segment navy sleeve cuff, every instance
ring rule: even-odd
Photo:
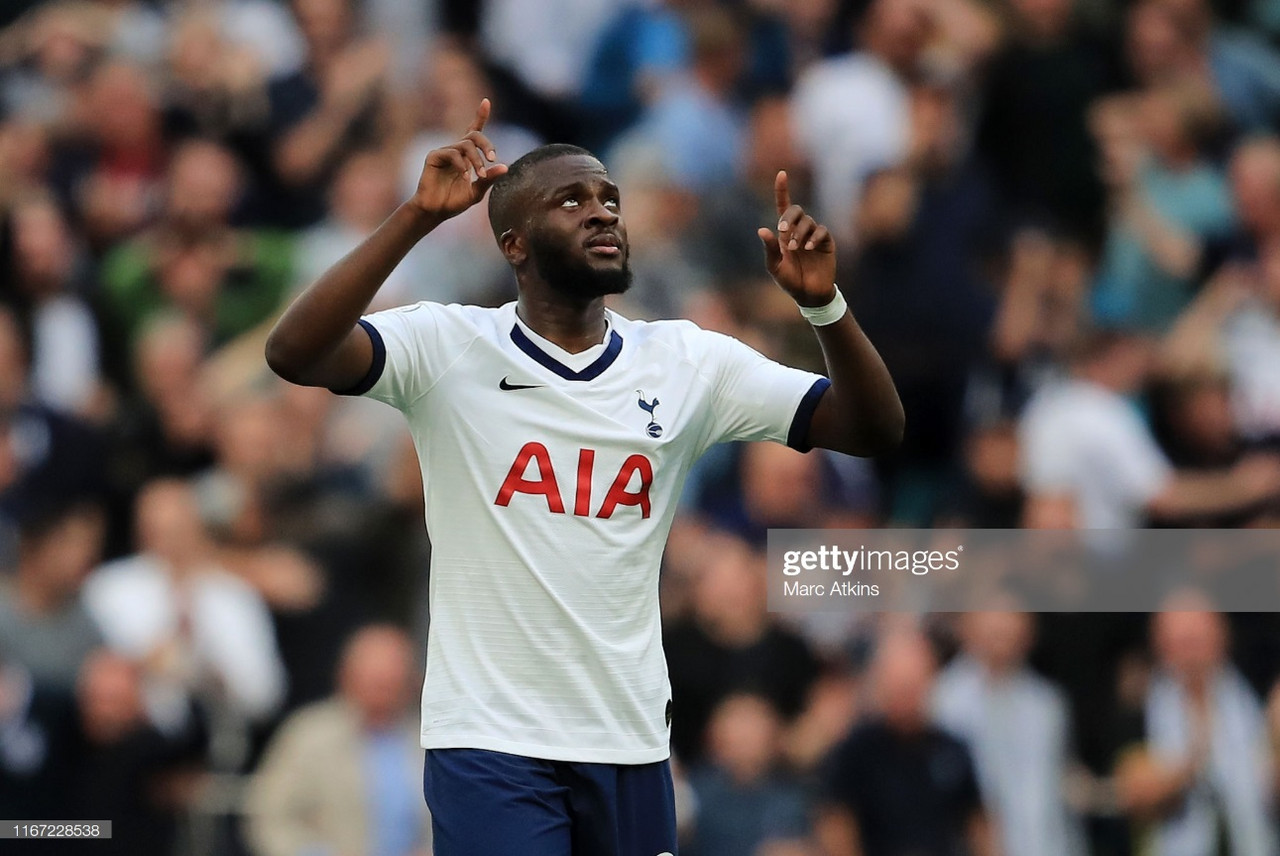
[[[808,452],[813,448],[808,442],[808,438],[811,421],[820,400],[831,384],[828,378],[823,377],[817,379],[803,397],[798,406],[789,430],[786,443],[790,447],[802,452]]]
[[[386,350],[384,341],[374,325],[365,319],[361,319],[357,322],[365,330],[369,337],[373,348],[373,359],[368,372],[355,386],[342,390],[332,390],[335,394],[351,396],[357,396],[362,395],[369,391],[380,378],[384,370],[386,361]]]

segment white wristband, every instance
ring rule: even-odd
[[[804,318],[813,326],[826,326],[837,322],[844,316],[847,310],[847,304],[837,285],[833,299],[825,305],[818,307],[811,307],[799,306],[800,311]]]

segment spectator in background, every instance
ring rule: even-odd
[[[85,600],[111,648],[145,665],[147,711],[152,721],[166,733],[176,733],[186,725],[193,700],[242,722],[263,720],[275,711],[285,693],[285,673],[278,654],[269,614],[259,594],[243,581],[222,568],[205,528],[191,486],[175,480],[159,480],[148,485],[139,496],[136,515],[138,554],[102,565],[85,585]]]
[[[936,724],[964,740],[975,762],[979,787],[997,825],[1003,853],[1049,856],[1079,856],[1085,852],[1082,831],[1070,813],[1064,792],[1071,763],[1071,727],[1067,701],[1060,691],[1026,665],[1034,631],[1032,615],[1014,612],[977,612],[960,615],[961,653],[942,671],[934,688],[933,705]]]
[[[395,166],[386,155],[372,150],[352,154],[337,170],[329,194],[328,214],[324,219],[300,234],[294,248],[292,292],[299,292],[364,240],[394,209],[400,197]],[[409,301],[409,276],[401,267],[386,285],[388,305],[400,305]]]
[[[711,286],[705,265],[698,264],[690,250],[690,232],[700,227],[702,202],[688,187],[674,179],[668,169],[663,152],[644,139],[635,139],[619,146],[611,158],[611,174],[620,185],[627,188],[627,229],[632,248],[630,257],[633,273],[632,286],[626,294],[615,297],[610,307],[631,317],[654,319],[683,317],[684,307],[706,297]]]
[[[194,319],[162,312],[141,327],[132,350],[132,360],[118,372],[129,385],[116,414],[112,453],[113,489],[121,503],[131,511],[135,494],[144,483],[158,476],[190,476],[207,468],[213,463],[213,407],[201,372],[208,334]]]
[[[698,7],[698,0],[662,0],[655,3],[633,2],[621,4],[595,43],[578,100],[578,107],[591,119],[583,129],[584,144],[593,150],[606,151],[617,136],[638,120],[647,105],[652,104],[688,66],[689,36],[684,16],[686,9]]]
[[[175,15],[167,49],[167,76],[165,96],[165,119],[168,133],[181,137],[197,137],[217,141],[247,155],[251,136],[260,131],[268,119],[267,74],[263,58],[246,45],[236,45],[224,31],[218,9],[208,5],[186,8]]]
[[[97,506],[67,502],[47,508],[28,508],[19,525],[18,561],[15,574],[0,581],[0,650],[27,669],[35,681],[69,692],[86,657],[103,639],[81,593],[85,578],[99,560],[103,544],[103,513]]]
[[[1232,154],[1228,167],[1230,187],[1239,227],[1227,240],[1209,243],[1204,269],[1211,274],[1221,265],[1228,263],[1246,263],[1258,261],[1263,246],[1280,238],[1280,140],[1274,136],[1254,136],[1243,141]]]
[[[38,517],[52,509],[87,501],[91,503],[101,496],[105,483],[103,439],[99,431],[83,421],[51,410],[31,400],[28,391],[29,345],[15,315],[0,303],[0,431],[6,435],[3,445],[7,453],[0,484],[0,518],[11,523]]]
[[[1036,514],[1041,503],[1068,502],[1073,525],[1080,528],[1135,528],[1150,520],[1177,522],[1213,515],[1253,511],[1280,492],[1280,461],[1269,455],[1248,456],[1229,469],[1193,473],[1173,469],[1142,417],[1126,397],[1139,393],[1150,372],[1150,346],[1136,336],[1113,332],[1094,332],[1079,344],[1071,362],[1071,377],[1045,386],[1032,400],[1021,418],[1020,435],[1022,480],[1029,499],[1028,514]]]
[[[324,216],[324,192],[337,166],[349,153],[379,144],[389,132],[387,91],[390,53],[384,42],[358,36],[352,0],[293,0],[292,8],[307,45],[306,65],[299,71],[269,81],[270,117],[267,139],[273,172],[268,188],[272,203],[267,205],[268,220],[284,227],[311,226]]]
[[[801,713],[820,666],[802,638],[777,624],[767,611],[763,558],[737,539],[716,535],[715,547],[695,582],[693,615],[684,621],[668,622],[664,640],[673,698],[680,700],[672,712],[672,748],[685,764],[695,764],[704,757],[706,726],[716,705],[734,692],[749,692],[766,698],[788,722]]]
[[[206,511],[208,521],[223,541],[238,546],[255,547],[274,538],[267,507],[270,491],[290,478],[290,465],[310,469],[315,460],[302,461],[292,458],[292,441],[286,442],[283,433],[281,400],[275,396],[258,394],[230,401],[215,417],[214,434],[216,464],[198,476],[194,485]],[[308,453],[315,450],[303,437],[298,441]]]
[[[0,66],[10,66],[0,85],[0,106],[4,115],[54,130],[60,134],[68,132],[74,121],[75,105],[85,81],[103,54],[106,33],[94,26],[93,16],[84,15],[84,7],[64,4],[45,4],[35,9],[6,31],[0,53]]]
[[[895,165],[908,155],[911,130],[909,86],[918,73],[921,56],[934,30],[933,8],[922,0],[874,0],[866,10],[859,29],[861,50],[816,63],[801,76],[792,94],[792,123],[801,152],[815,171],[820,168],[823,180],[815,185],[817,208],[816,214],[842,242],[850,240],[855,233],[855,216],[864,180],[872,171]]]
[[[499,95],[496,103],[508,105],[507,119],[529,127],[541,136],[556,141],[576,139],[573,100],[581,90],[590,57],[590,47],[598,42],[601,33],[619,4],[611,0],[548,0],[535,4],[522,0],[488,0],[481,5],[478,36],[482,53],[490,62]]]
[[[912,525],[928,525],[955,479],[954,461],[960,449],[965,391],[974,367],[985,358],[994,304],[985,263],[1000,244],[1001,224],[994,194],[984,171],[966,153],[958,80],[937,78],[912,89],[913,140],[910,159],[897,167],[879,172],[868,179],[858,213],[859,248],[842,279],[855,284],[851,304],[864,330],[876,340],[907,407],[914,414],[898,453],[878,462],[886,480],[891,518]]]
[[[138,663],[119,655],[99,650],[85,662],[76,689],[83,744],[73,770],[71,786],[61,805],[79,818],[109,819],[113,822],[112,837],[95,843],[99,852],[129,856],[139,853],[171,853],[177,839],[178,817],[184,810],[192,788],[181,785],[198,773],[205,735],[194,721],[182,729],[166,733],[147,720],[143,702],[143,679]]]
[[[808,526],[851,527],[870,523],[878,490],[872,472],[860,462],[843,456],[808,455],[780,446],[776,449],[758,444],[735,444],[704,460],[695,469],[695,485],[690,491],[692,509],[717,529],[729,532],[758,548],[764,548],[769,528],[803,528]]]
[[[1002,196],[1018,218],[1049,223],[1078,237],[1098,239],[1103,229],[1103,191],[1096,172],[1096,150],[1085,120],[1092,101],[1117,86],[1119,73],[1111,47],[1081,26],[1073,0],[1014,0],[1010,5],[1009,31],[1005,43],[986,71],[982,85],[982,115],[977,131],[978,149],[999,183]]]
[[[392,277],[404,275],[406,292],[389,292],[389,300],[402,302],[429,299],[444,303],[482,299],[497,304],[507,301],[514,292],[507,268],[499,254],[493,252],[493,235],[484,211],[478,205],[442,224],[413,248]],[[419,104],[421,126],[400,157],[398,199],[410,196],[415,190],[429,151],[453,141],[457,127],[466,127],[474,113],[474,105],[491,90],[490,79],[475,56],[458,46],[439,45],[424,68]],[[536,148],[542,141],[530,131],[512,123],[505,110],[486,125],[485,134],[503,156],[512,160]]]
[[[1267,732],[1260,701],[1227,658],[1228,638],[1224,616],[1208,610],[1208,603],[1199,595],[1183,592],[1170,597],[1153,620],[1152,641],[1160,667],[1147,690],[1140,731],[1141,746],[1121,756],[1115,774],[1121,805],[1136,822],[1150,824],[1148,845],[1153,856],[1188,856],[1213,853],[1234,856],[1274,852],[1276,845],[1271,751],[1266,746]]]
[[[836,856],[943,856],[959,853],[995,856],[998,838],[983,809],[972,761],[963,743],[930,723],[929,699],[934,683],[935,657],[927,641],[911,631],[899,630],[885,634],[871,666],[872,691],[878,715],[858,725],[833,751],[825,764],[817,835],[824,852]]]
[[[1222,372],[1229,378],[1233,418],[1244,440],[1252,444],[1268,443],[1280,435],[1280,375],[1276,371],[1276,355],[1280,353],[1280,141],[1272,137],[1260,137],[1244,142],[1234,153],[1230,167],[1231,182],[1242,228],[1231,240],[1210,249],[1209,268],[1214,272],[1204,289],[1179,320],[1165,342],[1163,369],[1174,377]]]
[[[1254,34],[1240,29],[1221,26],[1214,20],[1215,12],[1207,0],[1161,0],[1162,11],[1183,44],[1172,54],[1176,58],[1186,57],[1185,71],[1199,75],[1214,87],[1219,101],[1224,105],[1235,129],[1246,133],[1272,129],[1280,113],[1280,53]]]
[[[69,226],[54,200],[48,194],[36,194],[17,200],[9,210],[10,230],[13,247],[13,266],[0,290],[15,305],[30,330],[31,347],[30,386],[33,398],[41,404],[64,413],[87,415],[94,410],[100,390],[98,332],[94,316],[83,298],[83,275]]]
[[[791,109],[785,96],[762,96],[752,103],[747,118],[740,165],[732,185],[718,187],[714,193],[668,206],[667,217],[679,210],[678,218],[691,221],[679,230],[684,237],[685,251],[704,273],[717,282],[731,300],[748,290],[744,285],[759,278],[755,257],[759,249],[753,245],[754,229],[776,216],[772,186],[779,166],[786,168],[791,185],[808,187],[809,175],[797,150],[791,125]]]
[[[847,48],[851,28],[840,25],[840,19],[850,11],[850,5],[833,0],[801,0],[797,2],[784,3],[776,0],[758,3],[757,7],[783,15],[785,19],[788,44],[787,50],[793,74],[810,66],[830,55]]]
[[[698,807],[693,836],[681,850],[692,856],[739,856],[759,853],[761,847],[781,841],[799,841],[808,837],[808,807],[802,788],[779,771],[782,720],[767,699],[751,694],[734,694],[723,700],[713,711],[707,729],[707,763],[690,771],[689,779]]]
[[[1153,429],[1171,462],[1179,468],[1209,470],[1230,466],[1235,463],[1245,450],[1233,421],[1230,404],[1230,387],[1227,378],[1219,374],[1207,373],[1158,383],[1152,389]]]
[[[965,441],[963,475],[954,495],[949,499],[935,525],[946,528],[1017,529],[1022,518],[1023,495],[1018,470],[1019,453],[1016,425],[1006,419],[973,427]]]
[[[127,58],[149,69],[156,66],[163,52],[168,22],[163,12],[143,0],[92,0],[81,2],[73,1],[70,5],[77,10],[77,14],[101,33],[111,54]]]
[[[1175,378],[1201,378],[1224,373],[1230,409],[1228,430],[1250,445],[1273,445],[1280,436],[1280,370],[1276,361],[1280,358],[1280,237],[1268,243],[1256,265],[1230,265],[1219,272],[1186,311],[1163,344],[1163,370]]]
[[[157,84],[139,67],[115,59],[98,67],[86,85],[84,114],[86,125],[80,129],[80,149],[64,149],[59,153],[61,192],[70,201],[92,251],[99,256],[115,243],[138,233],[158,210],[167,156]]]
[[[48,180],[53,158],[51,133],[47,128],[37,123],[14,117],[0,123],[0,179],[3,179],[0,201],[7,205],[17,198],[25,194],[45,192],[53,194],[54,190]]]
[[[207,5],[216,18],[219,29],[233,53],[248,52],[269,80],[293,74],[304,65],[306,57],[306,43],[288,4],[272,0],[215,0]]]
[[[372,500],[342,461],[327,459],[326,417],[334,406],[323,391],[309,390],[280,394],[248,388],[226,396],[214,419],[215,464],[192,481],[204,522],[218,546],[218,561],[238,578],[248,583],[271,611],[280,653],[290,676],[290,704],[313,701],[327,692],[340,643],[352,625],[411,610],[410,598],[403,588],[388,595],[386,587],[409,577],[416,582],[423,566],[410,563],[410,575],[395,552],[406,539],[401,530],[381,530],[383,506]],[[397,609],[390,613],[377,607],[393,600]]]
[[[624,139],[640,140],[662,153],[666,171],[673,179],[697,195],[707,195],[720,188],[732,185],[742,169],[746,135],[745,117],[735,99],[735,88],[744,66],[744,32],[728,10],[714,7],[690,11],[686,21],[690,54],[687,74],[671,82],[646,110],[635,127]]]
[[[425,805],[416,795],[420,791],[422,755],[410,704],[416,694],[414,644],[401,630],[385,625],[370,625],[357,631],[346,644],[337,675],[338,690],[334,697],[299,710],[282,724],[267,750],[248,793],[249,834],[256,856],[296,856],[301,853],[382,856],[421,856],[429,852],[430,828]]]
[[[214,143],[193,140],[176,148],[170,163],[162,218],[152,229],[113,251],[103,264],[103,300],[116,348],[130,349],[145,321],[162,311],[174,311],[195,321],[207,332],[213,345],[224,343],[270,317],[292,283],[292,240],[286,234],[263,230],[240,230],[231,225],[234,209],[241,196],[243,177],[239,164],[228,150]]]
[[[1158,88],[1136,97],[1124,96],[1100,106],[1094,118],[1113,215],[1100,263],[1093,298],[1095,316],[1107,322],[1135,327],[1158,334],[1166,330],[1189,301],[1207,242],[1228,236],[1234,227],[1231,199],[1223,173],[1208,160],[1204,150],[1217,121],[1217,107],[1207,90],[1191,84]]]
[[[0,808],[16,817],[36,819],[59,817],[79,759],[78,731],[72,694],[69,687],[57,689],[34,680],[29,670],[15,660],[0,655]]]
[[[1057,376],[1072,344],[1078,340],[1089,321],[1087,295],[1092,268],[1083,245],[1033,227],[1022,227],[1013,234],[1006,250],[997,304],[991,330],[989,365],[981,369],[970,392],[970,417],[980,421],[995,421],[1018,413],[1035,390]]]

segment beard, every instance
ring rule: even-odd
[[[629,264],[629,254],[624,257],[621,267],[599,269],[592,267],[587,260],[572,257],[566,248],[537,234],[529,235],[530,255],[539,276],[554,290],[576,300],[589,300],[612,294],[620,294],[626,292],[632,284],[632,274]]]

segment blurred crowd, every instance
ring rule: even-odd
[[[577,142],[599,153],[622,188],[636,284],[614,307],[635,318],[689,317],[794,365],[822,369],[815,340],[789,300],[767,279],[755,228],[771,222],[773,174],[787,168],[794,194],[839,236],[840,285],[895,376],[908,416],[902,449],[876,462],[767,445],[716,447],[692,473],[665,559],[663,590],[683,852],[696,856],[1276,856],[1280,621],[1270,614],[1222,614],[1190,592],[1175,595],[1155,614],[1031,615],[1012,602],[972,615],[780,618],[766,611],[762,546],[769,527],[1125,528],[1275,526],[1280,512],[1280,5],[1259,0],[11,0],[0,6],[0,817],[114,820],[116,837],[93,852],[235,856],[420,856],[431,852],[415,729],[429,557],[417,460],[398,413],[377,404],[284,385],[265,369],[265,333],[285,302],[368,234],[414,187],[427,151],[457,138],[486,94],[495,105],[487,133],[506,163],[545,141]],[[478,208],[439,227],[393,272],[374,308],[427,299],[500,305],[515,287]]]

